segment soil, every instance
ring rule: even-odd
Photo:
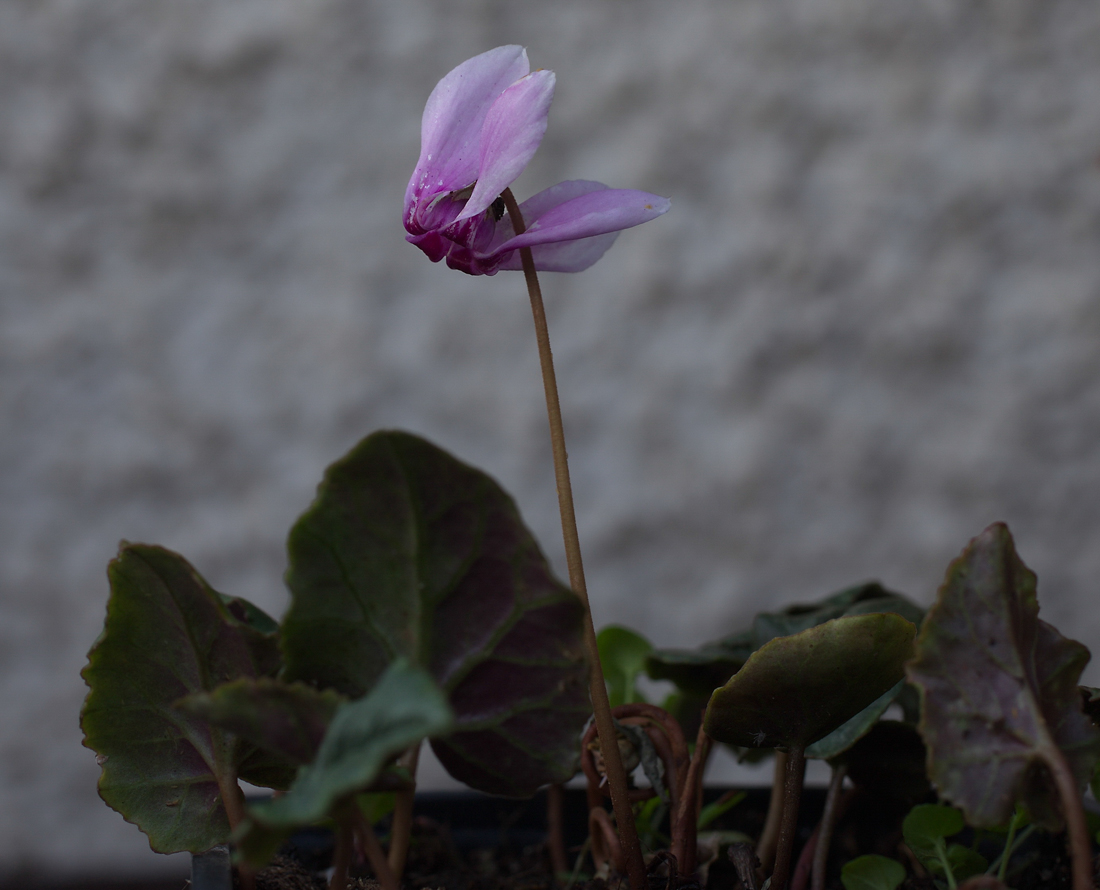
[[[554,890],[555,885],[545,844],[544,803],[480,799],[471,816],[469,797],[453,808],[450,800],[424,801],[415,820],[404,884],[408,890]],[[856,797],[835,832],[826,890],[843,890],[839,865],[863,853],[877,853],[902,860],[910,872],[901,890],[936,890],[932,879],[915,873],[904,852],[900,825],[909,805],[880,798]],[[282,856],[258,876],[257,890],[328,890],[322,872],[331,856],[331,838],[324,832],[312,832],[297,836]],[[1015,890],[1071,890],[1069,860],[1063,836],[1036,832],[1013,860],[1008,883]],[[757,836],[766,816],[767,791],[753,791],[745,800],[710,827]],[[566,800],[566,843],[573,861],[584,843],[584,795],[569,793]],[[800,812],[800,834],[795,851],[796,858],[820,817],[824,794],[811,789],[806,793]],[[710,865],[703,890],[743,890],[732,865],[723,858]],[[625,881],[590,879],[591,859],[585,861],[572,890],[625,890]],[[366,866],[353,869],[355,890],[380,890]],[[651,877],[651,890],[669,890],[667,877],[656,874]],[[986,850],[989,859],[996,854],[996,846]],[[716,797],[725,789],[718,789],[707,796]],[[686,884],[672,890],[690,890]],[[965,835],[956,840],[970,843]]]

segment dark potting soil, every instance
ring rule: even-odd
[[[404,883],[405,890],[554,890],[555,884],[545,843],[545,796],[520,802],[463,793],[423,795],[417,804]],[[827,890],[843,890],[839,866],[857,856],[873,852],[903,861],[910,873],[901,890],[936,890],[932,879],[916,874],[902,847],[901,822],[910,804],[892,803],[887,797],[855,797],[834,833],[826,884]],[[280,859],[258,876],[257,890],[328,890],[322,873],[332,859],[331,834],[318,830],[297,834]],[[1064,836],[1036,832],[1014,858],[1008,884],[1015,890],[1071,890],[1071,869]],[[757,788],[707,830],[739,831],[755,839],[760,833],[766,815],[769,791]],[[587,837],[584,791],[568,789],[565,800],[565,840],[571,867]],[[794,852],[795,862],[821,816],[824,792],[809,788],[800,807],[800,829]],[[709,865],[704,890],[742,890],[733,866],[723,857]],[[588,880],[592,860],[585,860],[573,890],[625,890],[625,882]],[[365,865],[352,870],[355,890],[381,890]],[[669,890],[667,876],[653,875],[651,890]],[[707,801],[716,799],[727,789],[708,789]],[[998,851],[982,848],[990,859]],[[969,844],[970,838],[964,835],[955,840]]]
[[[408,861],[402,886],[409,890],[552,890],[556,886],[546,845],[546,799],[543,793],[528,801],[516,801],[466,793],[418,794]],[[321,829],[298,833],[283,849],[283,857],[258,875],[257,890],[323,890],[327,887],[322,876],[332,857],[332,834]],[[739,831],[754,837],[760,833],[765,819],[770,790],[752,789],[745,800],[714,822],[710,829]],[[587,838],[587,810],[584,790],[567,788],[564,803],[564,839],[571,867]],[[823,791],[807,790],[800,812],[801,844],[807,839],[823,807]],[[592,860],[585,859],[573,890],[616,890],[619,881],[588,880]],[[724,862],[713,866],[710,890],[734,890],[735,872]],[[366,865],[351,870],[360,882],[356,890],[379,890]],[[707,789],[705,802],[714,801],[729,789]],[[667,877],[654,875],[654,890],[667,890]]]

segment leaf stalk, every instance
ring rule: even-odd
[[[1040,749],[1040,754],[1050,770],[1062,804],[1063,816],[1067,825],[1069,847],[1072,863],[1072,890],[1096,890],[1092,875],[1092,861],[1091,844],[1080,790],[1061,750],[1048,735],[1046,742]]]
[[[784,798],[784,787],[787,763],[787,752],[776,750],[774,757],[773,781],[766,820],[756,847],[755,854],[760,863],[759,869],[765,873],[771,870],[775,860],[776,848],[783,814]]]
[[[847,764],[839,764],[833,768],[823,813],[819,827],[820,831],[814,851],[811,878],[811,890],[824,890],[829,851],[834,830],[842,808],[841,799],[843,781],[848,771]]]
[[[772,875],[771,890],[786,890],[791,871],[791,862],[796,832],[805,768],[805,745],[790,746],[787,757],[784,785],[782,818],[776,854],[775,868]]]
[[[353,816],[354,828],[378,881],[384,890],[399,890],[400,881],[391,868],[384,852],[371,826],[357,805],[352,804],[355,808]]]
[[[404,871],[409,845],[416,784],[416,775],[420,749],[422,742],[417,742],[399,758],[398,765],[407,768],[411,781],[404,787],[396,792],[389,853],[388,858],[388,867],[398,882]]]

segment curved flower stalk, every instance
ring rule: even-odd
[[[445,259],[450,267],[475,275],[522,269],[519,247],[529,247],[538,270],[576,272],[590,267],[610,247],[621,230],[641,224],[668,211],[669,200],[641,191],[610,188],[600,183],[582,180],[565,181],[546,189],[519,205],[527,231],[516,235],[501,195],[530,162],[544,135],[555,84],[554,72],[542,69],[532,72],[523,46],[501,46],[461,63],[439,82],[428,99],[422,118],[421,154],[405,194],[404,215],[407,240],[421,248],[434,262]]]

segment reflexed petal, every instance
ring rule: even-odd
[[[547,213],[550,209],[580,196],[597,191],[607,191],[609,187],[599,182],[583,180],[572,180],[559,183],[540,192],[520,203],[519,208],[526,227]],[[506,215],[497,225],[497,229],[488,252],[495,253],[507,241],[514,237],[515,233],[510,218]]]
[[[619,236],[617,231],[582,239],[538,245],[531,248],[533,260],[538,271],[568,272],[579,272],[588,268],[601,258]],[[522,271],[522,264],[519,250],[516,250],[496,268],[503,270]]]
[[[591,191],[552,206],[528,222],[527,231],[494,246],[494,252],[507,251],[518,247],[579,239],[621,230],[641,224],[665,213],[670,207],[670,200],[649,193],[633,190],[602,189]]]
[[[482,213],[520,174],[534,155],[547,128],[547,117],[554,90],[555,76],[552,71],[538,70],[508,87],[494,102],[484,121],[481,133],[480,159],[475,188],[458,220]]]
[[[529,72],[529,64],[524,47],[512,45],[495,48],[462,63],[442,78],[431,93],[422,116],[421,155],[406,191],[405,202],[407,209],[415,195],[424,190],[445,191],[462,188],[474,182],[480,160],[480,141],[482,126],[493,102],[510,86]]]

